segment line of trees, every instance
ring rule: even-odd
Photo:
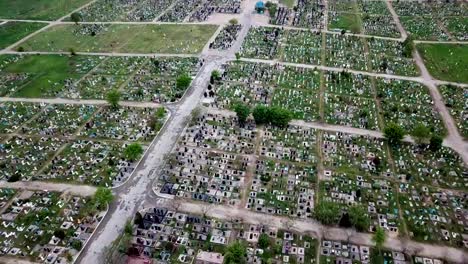
[[[409,133],[403,128],[399,125],[395,123],[389,123],[384,130],[384,136],[388,142],[392,147],[398,147],[406,134],[411,135],[415,142],[417,144],[422,147],[426,147],[433,152],[438,151],[442,147],[443,139],[441,136],[435,133],[427,126],[421,123],[416,125]]]
[[[234,105],[234,111],[236,112],[238,120],[241,125],[245,124],[245,122],[251,113],[257,125],[261,125],[265,124],[280,127],[286,127],[292,119],[293,117],[292,113],[289,110],[274,106],[272,107],[270,106],[258,105],[252,110],[245,104],[238,103]]]

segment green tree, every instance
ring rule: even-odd
[[[238,20],[234,18],[233,18],[229,20],[229,24],[233,25],[237,25],[238,24]]]
[[[264,233],[262,233],[259,237],[258,244],[260,248],[264,249],[268,248],[268,247],[270,243],[270,239],[268,235]]]
[[[159,119],[164,118],[164,117],[166,113],[166,111],[164,107],[158,107],[155,113],[155,116]]]
[[[282,127],[286,127],[288,124],[292,119],[292,113],[288,110],[277,107],[273,107],[271,108],[270,109],[270,119],[271,117],[270,123],[275,126]]]
[[[131,143],[133,144],[129,144],[124,150],[124,155],[126,159],[130,161],[134,161],[138,159],[141,155],[143,152],[143,147],[138,143]]]
[[[177,89],[181,90],[185,90],[186,89],[190,86],[192,79],[188,74],[183,74],[179,76],[176,81],[176,85]]]
[[[415,48],[413,36],[409,35],[408,36],[402,44],[402,52],[403,56],[408,57],[412,57],[412,54]]]
[[[254,108],[253,113],[252,113],[256,123],[257,124],[259,125],[268,123],[270,119],[269,114],[270,113],[268,107],[261,105],[259,105]]]
[[[238,103],[234,105],[234,111],[236,112],[238,120],[240,124],[244,124],[246,121],[250,113],[250,108],[244,104]]]
[[[341,211],[340,213],[340,208],[337,204],[330,202],[325,201],[321,201],[314,209],[314,215],[317,220],[326,225],[333,225],[337,223],[338,223],[340,217]]]
[[[106,205],[112,202],[113,198],[114,198],[111,190],[107,188],[101,187],[99,187],[96,191],[94,196],[93,199],[98,209],[104,209]]]
[[[78,251],[81,250],[82,246],[82,242],[78,239],[74,239],[71,243],[71,247],[76,250]]]
[[[127,221],[125,225],[124,230],[125,234],[132,235],[133,233],[133,226],[131,221]]]
[[[237,241],[227,246],[224,261],[225,264],[242,264],[247,263],[246,259],[246,255],[247,253],[246,246],[242,243]]]
[[[372,240],[375,244],[376,248],[380,251],[386,240],[386,234],[383,228],[379,227],[378,227],[372,238]]]
[[[239,52],[237,52],[235,53],[236,61],[237,62],[239,62],[241,58],[241,56]]]
[[[370,218],[367,212],[363,206],[355,205],[349,208],[348,212],[351,224],[359,231],[366,231],[369,229],[370,225]]]
[[[76,12],[75,12],[71,14],[71,19],[74,23],[78,24],[81,20],[82,18],[80,13]]]
[[[220,79],[221,75],[221,74],[218,70],[214,70],[211,72],[211,76],[212,78],[218,80],[216,79]]]
[[[110,91],[107,94],[106,98],[108,103],[112,108],[116,109],[118,108],[121,96],[120,92],[118,90],[114,89]]]
[[[429,148],[430,150],[435,152],[441,149],[443,142],[443,138],[441,136],[437,135],[433,135],[430,139]]]
[[[384,135],[387,140],[389,143],[389,144],[394,146],[399,144],[403,138],[405,134],[405,130],[397,124],[393,123],[389,123],[385,128],[384,131]]]
[[[422,124],[417,124],[413,129],[411,132],[411,135],[414,139],[417,144],[428,144],[431,136],[431,132],[429,128]]]

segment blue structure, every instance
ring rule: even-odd
[[[264,13],[265,7],[265,5],[263,1],[258,1],[255,6],[255,11],[256,9],[257,13],[261,13],[260,14]]]

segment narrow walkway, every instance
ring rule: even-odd
[[[24,182],[25,181],[12,182],[0,181],[0,188],[24,189],[27,190],[43,190],[60,192],[69,193],[76,195],[83,196],[93,196],[97,188],[92,186],[84,185],[79,185],[59,183],[45,182],[32,181]]]
[[[0,102],[18,102],[33,103],[56,104],[61,104],[84,105],[106,105],[108,104],[106,100],[82,99],[77,99],[55,98],[27,98],[5,97],[0,97]],[[131,107],[152,108],[158,108],[164,106],[164,104],[161,104],[149,102],[125,101],[121,101],[118,105]]]

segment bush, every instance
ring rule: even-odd
[[[143,147],[138,143],[132,143],[125,148],[124,153],[125,158],[130,161],[134,161],[138,159],[141,155],[143,152]]]
[[[230,19],[229,22],[231,25],[237,25],[238,24],[238,20],[234,18],[232,19]]]
[[[314,212],[315,218],[323,224],[328,225],[332,225],[337,224],[340,217],[340,209],[338,205],[332,202],[321,201],[314,209]]]
[[[113,198],[114,198],[111,190],[107,188],[101,187],[99,187],[96,192],[93,198],[93,201],[97,207],[97,208],[102,209],[104,209],[106,205],[112,202]]]
[[[115,89],[110,91],[109,91],[106,97],[108,103],[111,107],[115,109],[118,108],[120,100],[121,95],[119,91]]]
[[[188,88],[190,86],[192,79],[188,74],[183,74],[179,76],[176,81],[176,88],[180,90],[184,90]]]
[[[81,250],[82,246],[82,242],[80,240],[76,239],[71,242],[71,247],[78,251]]]
[[[8,178],[7,182],[16,182],[20,180],[21,179],[21,175],[17,173],[15,174],[14,174]]]
[[[359,231],[363,232],[368,230],[370,226],[370,217],[367,212],[367,210],[363,207],[358,205],[354,205],[349,208],[348,212],[350,219],[351,224]]]
[[[443,142],[443,138],[441,136],[437,135],[433,135],[430,140],[429,147],[430,150],[435,152],[436,151],[440,150],[442,146]]]
[[[64,239],[66,234],[65,235],[65,231],[61,229],[58,229],[54,231],[54,236],[60,239],[61,240],[63,240]]]
[[[263,233],[262,233],[259,238],[258,243],[259,247],[263,249],[269,248],[268,247],[270,243],[270,240],[267,234]]]

